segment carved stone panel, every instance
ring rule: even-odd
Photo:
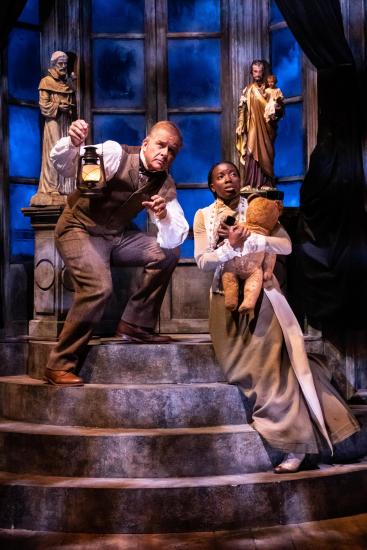
[[[32,207],[23,209],[23,214],[31,218],[31,222],[35,232],[34,286],[34,315],[29,324],[29,335],[37,338],[52,339],[56,338],[62,329],[64,319],[71,302],[71,285],[65,286],[64,281],[65,277],[63,263],[56,249],[54,237],[54,229],[62,209],[62,207]]]

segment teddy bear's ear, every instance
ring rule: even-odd
[[[256,193],[253,193],[247,197],[247,203],[249,204],[253,199],[257,198],[261,198],[261,195]]]
[[[279,215],[282,215],[284,208],[283,201],[281,200],[276,200],[274,201],[277,206],[279,211]]]

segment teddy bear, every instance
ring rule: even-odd
[[[237,256],[230,260],[224,263],[222,275],[222,285],[224,293],[225,306],[228,310],[233,311],[237,309],[242,313],[249,313],[254,309],[262,288],[265,272],[267,280],[271,278],[276,260],[276,254],[266,252],[264,250],[251,252],[243,256]],[[252,232],[266,236],[270,235],[273,230],[278,223],[280,212],[280,206],[278,202],[256,195],[250,195],[248,198],[248,206],[246,214],[246,222],[240,223]],[[239,294],[239,287],[240,281],[243,281],[243,300],[238,308]]]

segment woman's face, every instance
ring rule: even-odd
[[[210,188],[218,197],[226,201],[231,200],[238,195],[241,187],[239,173],[235,167],[228,163],[221,163],[215,167],[212,174]]]

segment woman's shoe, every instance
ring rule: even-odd
[[[300,468],[303,461],[305,457],[305,453],[289,453],[283,461],[279,465],[274,468],[274,472],[278,474],[291,473],[297,472]]]

